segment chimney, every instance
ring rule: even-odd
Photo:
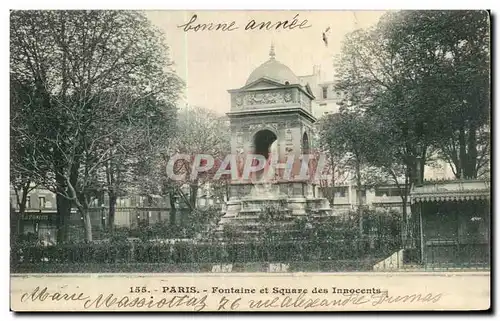
[[[315,76],[319,76],[320,74],[320,65],[314,65],[313,68],[313,73]]]

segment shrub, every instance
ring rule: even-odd
[[[268,220],[268,216],[277,214],[269,209],[262,219],[264,224],[260,228],[261,233],[258,240],[252,239],[241,240],[236,237],[238,233],[233,227],[225,226],[224,233],[225,241],[216,240],[197,242],[193,239],[189,241],[170,241],[165,238],[184,239],[197,228],[184,229],[174,226],[162,224],[141,227],[137,229],[116,229],[113,235],[105,241],[90,243],[70,243],[44,247],[33,243],[26,239],[21,239],[12,247],[11,260],[13,266],[29,263],[37,264],[44,263],[98,263],[102,264],[123,263],[199,263],[236,262],[240,263],[277,261],[284,262],[296,261],[353,260],[371,257],[384,257],[400,247],[400,215],[394,211],[386,213],[364,210],[364,236],[360,239],[357,220],[353,213],[352,218],[341,220],[333,217],[317,222],[301,219],[295,221],[291,226],[292,232],[277,233],[273,220]],[[135,241],[128,240],[130,236],[144,236]]]
[[[299,240],[275,242],[276,243],[255,241],[227,243],[220,242],[210,243],[177,242],[173,243],[147,242],[142,241],[130,242],[117,241],[97,243],[85,243],[65,244],[45,247],[32,245],[19,247],[13,253],[13,266],[25,263],[35,263],[39,264],[48,263],[92,263],[101,264],[124,263],[202,263],[235,262],[239,263],[276,261],[280,262],[320,260],[338,260],[357,259],[368,256],[372,257],[385,254],[387,247],[385,242],[380,242],[375,249],[370,247],[367,240],[340,240],[310,241]]]

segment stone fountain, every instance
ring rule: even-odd
[[[316,120],[311,111],[311,102],[314,96],[308,84],[302,84],[298,78],[289,68],[276,60],[274,48],[271,48],[270,59],[254,70],[243,87],[228,91],[231,95],[231,110],[228,114],[231,126],[231,154],[236,155],[260,154],[268,160],[272,156],[282,160],[291,155],[297,159],[302,155],[309,154],[313,127]],[[269,205],[282,212],[280,216],[284,223],[291,223],[298,218],[320,219],[334,214],[327,200],[321,197],[314,181],[291,178],[267,180],[233,180],[230,186],[228,200],[219,227],[220,234],[227,225],[245,235],[255,234],[259,223],[259,216]]]

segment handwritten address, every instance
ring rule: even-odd
[[[233,295],[229,296],[214,294],[213,289],[203,290],[196,293],[179,293],[173,294],[169,291],[157,291],[160,293],[129,293],[125,295],[119,295],[112,293],[87,294],[83,292],[66,290],[64,286],[57,290],[46,287],[41,288],[37,286],[31,291],[25,292],[20,297],[21,303],[38,302],[38,303],[71,302],[81,305],[82,310],[150,309],[196,311],[218,311],[279,310],[295,309],[309,310],[323,308],[333,310],[337,307],[360,306],[371,306],[376,307],[381,305],[399,303],[411,304],[419,303],[434,304],[439,302],[444,295],[440,293],[413,293],[391,296],[385,291],[350,291],[340,294],[333,291],[309,291],[296,291],[290,295],[283,291],[277,295],[273,295],[273,289],[261,288],[258,292],[265,293],[258,298],[251,295]]]

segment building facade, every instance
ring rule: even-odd
[[[38,187],[31,190],[28,194],[24,214],[21,214],[15,191],[11,188],[10,195],[11,208],[16,214],[18,221],[18,232],[47,244],[55,243],[57,234],[58,218],[56,198],[56,194],[47,189]],[[115,227],[133,228],[143,224],[149,225],[159,223],[168,222],[170,218],[170,205],[168,197],[163,197],[152,195],[131,195],[133,196],[119,197],[116,202],[116,206],[114,223]],[[92,224],[94,230],[106,230],[109,226],[109,198],[105,195],[100,199],[95,199],[90,205],[89,212]],[[81,226],[83,219],[76,209],[72,207],[68,223],[71,226]],[[178,207],[182,208],[178,201]]]
[[[358,204],[358,198],[357,196],[358,192],[355,184],[342,184],[333,187],[334,203],[333,210],[340,212],[346,212],[355,210],[358,205],[364,206],[374,210],[386,211],[391,210],[401,211],[403,204],[400,191],[396,185],[382,185],[371,188],[364,188],[359,192],[361,195],[359,199],[362,204]],[[408,201],[407,209],[410,209]]]
[[[313,73],[309,75],[299,76],[298,77],[302,86],[309,85],[315,98],[312,103],[312,114],[318,119],[326,115],[339,112],[339,104],[343,98],[343,93],[340,91],[335,89],[335,81],[333,77],[329,80],[324,80],[320,65],[313,66]]]
[[[55,194],[46,189],[40,188],[35,188],[31,190],[26,198],[26,207],[23,215],[18,212],[20,210],[15,191],[11,187],[10,196],[11,211],[13,209],[16,213],[18,232],[22,234],[29,235],[45,243],[54,243],[56,239],[57,227],[57,222],[58,218],[57,213],[57,206]],[[18,195],[21,200],[22,195]]]

